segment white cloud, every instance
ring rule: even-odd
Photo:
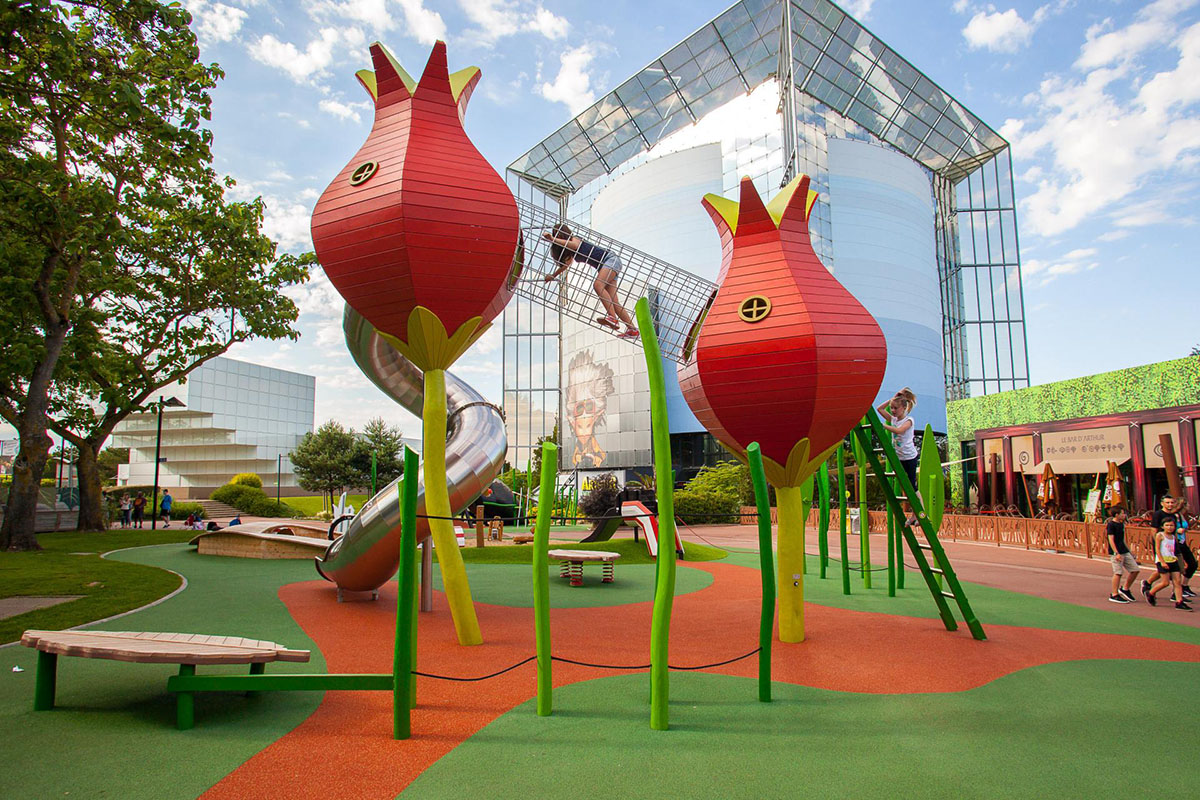
[[[1132,234],[1129,230],[1113,230],[1100,235],[1098,238],[1099,241],[1108,242],[1114,242],[1126,238]]]
[[[1101,263],[1093,259],[1100,251],[1096,248],[1077,248],[1060,257],[1051,260],[1035,259],[1025,259],[1021,266],[1022,279],[1028,288],[1042,288],[1054,281],[1058,277],[1096,269]]]
[[[187,0],[185,6],[193,18],[193,25],[200,40],[205,43],[218,43],[232,40],[241,29],[248,15],[244,10],[232,7],[223,3],[209,0]]]
[[[356,122],[361,122],[361,117],[360,112],[369,108],[369,104],[365,102],[357,103],[343,103],[337,100],[327,98],[319,101],[318,106],[321,110],[334,116],[344,120],[352,120]]]
[[[269,34],[263,36],[249,49],[252,56],[257,60],[267,65],[282,70],[298,83],[304,83],[326,74],[326,69],[332,61],[335,47],[344,36],[336,29],[327,27],[320,30],[317,37],[309,41],[303,51],[290,42],[284,42]]]
[[[969,0],[955,0],[952,6],[952,10],[956,13],[963,14],[961,13],[966,13],[969,7]]]
[[[596,55],[595,47],[588,43],[575,48],[568,49],[561,54],[559,71],[553,82],[542,82],[538,88],[538,93],[547,101],[565,103],[573,115],[593,104],[595,96],[588,68]]]
[[[972,17],[962,32],[970,49],[988,49],[996,52],[1013,53],[1029,44],[1036,26],[1033,22],[1025,20],[1014,8],[1002,12],[992,11],[980,11]]]
[[[1139,11],[1134,22],[1126,27],[1113,30],[1111,18],[1088,28],[1087,41],[1081,50],[1076,66],[1081,69],[1091,69],[1116,63],[1124,63],[1144,51],[1160,44],[1174,33],[1174,18],[1180,12],[1195,5],[1197,0],[1156,0]]]
[[[525,0],[459,0],[459,4],[474,27],[465,33],[466,37],[485,46],[490,46],[502,38],[523,32],[533,32],[552,40],[564,39],[570,27],[566,19],[553,13],[539,3],[535,5]]]
[[[397,0],[403,12],[406,28],[418,42],[431,46],[435,41],[446,37],[446,26],[439,13],[425,8],[422,0]]]
[[[865,20],[869,15],[875,0],[848,0],[841,4],[845,11],[853,17],[859,20]]]
[[[307,10],[313,19],[326,23],[340,25],[349,22],[363,25],[376,34],[398,29],[427,46],[446,36],[446,26],[440,14],[425,7],[424,0],[321,0],[307,4]]]
[[[1098,50],[1099,35],[1090,30],[1076,66],[1081,76],[1048,75],[1026,101],[1035,109],[1031,118],[1007,121],[1000,132],[1013,142],[1018,163],[1038,162],[1042,167],[1022,204],[1022,222],[1035,234],[1050,236],[1072,229],[1093,215],[1106,214],[1118,225],[1139,226],[1179,219],[1160,199],[1147,195],[1153,182],[1192,174],[1200,161],[1200,119],[1195,110],[1200,97],[1200,22],[1182,29],[1173,16],[1196,0],[1161,0],[1144,8],[1128,26],[1108,31],[1109,43]],[[1149,23],[1165,33],[1153,53],[1158,64],[1175,56],[1175,63],[1156,73],[1139,65],[1137,57],[1147,47],[1141,34],[1129,31]],[[1120,203],[1138,191],[1143,208],[1132,208]]]

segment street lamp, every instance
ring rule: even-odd
[[[162,425],[162,415],[164,407],[182,408],[186,405],[176,397],[164,398],[160,397],[157,402],[157,428],[155,456],[154,478],[152,508],[152,530],[156,530],[156,525],[159,512],[158,503],[159,474]]]

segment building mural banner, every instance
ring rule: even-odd
[[[1023,436],[1014,436],[1011,441],[1013,464],[1013,471],[1024,473],[1033,473],[1035,464],[1033,436],[1028,434]]]
[[[1180,450],[1179,425],[1175,422],[1161,422],[1159,423],[1150,423],[1142,425],[1143,449],[1145,460],[1145,467],[1150,468],[1165,468],[1162,445],[1159,436],[1163,434],[1170,434],[1177,465],[1183,463],[1182,455]]]
[[[608,363],[596,361],[591,350],[583,350],[574,355],[568,365],[564,413],[567,424],[565,432],[565,451],[570,454],[567,466],[571,468],[591,469],[605,466],[608,451],[616,448],[607,441],[607,414],[609,398],[615,393],[614,370]]]

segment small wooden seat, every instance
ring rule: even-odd
[[[512,542],[515,544],[528,544],[534,542],[535,536],[531,534],[519,534],[512,537]]]
[[[197,665],[250,664],[250,674],[261,675],[268,661],[308,662],[311,651],[290,649],[274,642],[227,636],[161,632],[65,631],[30,630],[23,634],[21,644],[39,650],[34,703],[34,710],[48,710],[54,707],[58,655],[105,659],[137,663],[180,664],[180,675],[194,675]],[[177,723],[180,729],[191,728],[194,716],[194,699],[191,691],[177,694]]]
[[[620,558],[621,554],[609,551],[556,549],[548,551],[548,557],[562,561],[560,576],[570,579],[570,585],[574,587],[583,586],[582,569],[584,563],[601,563],[603,567],[602,583],[611,583],[615,581],[614,570],[614,562]]]

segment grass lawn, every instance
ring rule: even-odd
[[[630,539],[614,539],[605,542],[589,543],[551,541],[549,549],[571,549],[615,552],[621,555],[620,564],[653,564],[654,560],[649,556],[644,542]],[[500,545],[483,548],[469,547],[460,548],[464,562],[483,564],[532,564],[532,547],[524,545]],[[727,555],[726,551],[713,547],[687,542],[686,547],[686,561],[710,561],[722,559]]]
[[[141,545],[185,542],[196,532],[172,529],[165,531],[142,529],[96,533],[64,532],[40,534],[38,540],[44,550],[32,552],[0,552],[0,597],[28,596],[83,595],[79,599],[0,620],[0,644],[17,640],[26,629],[63,629],[100,619],[144,605],[175,590],[181,583],[176,575],[157,568],[100,558],[100,553]]]
[[[284,500],[284,504],[295,508],[303,517],[314,517],[323,511],[323,498],[319,496],[300,496],[296,497],[289,497]],[[368,498],[366,494],[352,494],[347,496],[347,503],[354,506],[356,510],[360,509]]]

